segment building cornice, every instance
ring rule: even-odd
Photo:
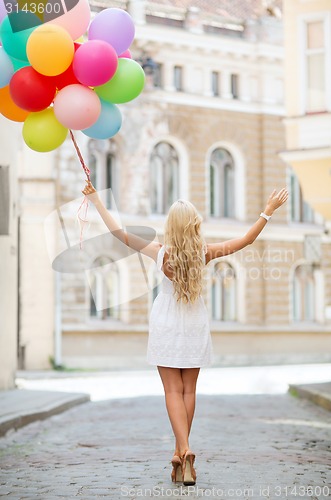
[[[331,147],[314,147],[310,148],[305,148],[288,150],[280,151],[279,155],[285,162],[302,161],[311,160],[324,159],[328,158],[331,159]]]
[[[226,99],[219,97],[213,97],[205,96],[183,92],[171,92],[160,90],[154,90],[145,95],[146,99],[148,97],[149,102],[172,104],[177,106],[194,107],[209,109],[228,111],[235,113],[242,113],[260,115],[269,115],[283,117],[285,112],[283,105],[274,103],[248,102],[232,99]]]

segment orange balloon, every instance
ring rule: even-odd
[[[20,122],[24,122],[28,115],[29,115],[29,111],[24,110],[17,106],[13,101],[11,97],[9,89],[9,85],[0,89],[0,113],[7,118],[13,121]]]
[[[49,24],[45,24],[36,28],[29,37],[26,48],[29,61],[33,68],[38,72],[46,76],[56,76],[66,71],[73,61],[74,53],[74,43],[68,32],[60,26]]]

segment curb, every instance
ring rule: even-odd
[[[331,383],[306,384],[303,385],[289,384],[288,392],[293,396],[303,398],[308,400],[319,406],[320,406],[329,411],[331,411]]]
[[[15,390],[0,392],[0,405],[4,410],[0,416],[0,437],[3,437],[8,431],[12,429],[16,430],[37,420],[43,420],[55,415],[63,412],[77,405],[90,401],[90,395],[83,393],[69,393],[50,391],[35,391],[27,389],[13,389]],[[24,392],[24,397],[28,395],[30,400],[27,409],[15,408],[16,405],[24,404],[24,399],[20,403],[20,398]]]

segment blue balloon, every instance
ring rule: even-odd
[[[94,125],[81,131],[87,136],[96,139],[105,139],[113,137],[120,130],[122,123],[122,116],[120,111],[118,107],[114,104],[106,102],[101,99],[101,111],[100,115],[98,119]]]
[[[14,73],[14,68],[13,64],[11,60],[3,48],[4,47],[0,47],[0,88],[6,87],[9,83]]]

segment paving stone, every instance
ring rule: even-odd
[[[216,396],[198,395],[196,413],[191,433],[191,447],[196,453],[197,484],[190,488],[172,484],[170,478],[171,467],[170,463],[174,442],[166,411],[163,397],[155,396],[93,402],[88,402],[42,421],[32,423],[0,438],[0,497],[14,499],[52,500],[63,498],[77,498],[87,500],[98,498],[119,499],[130,498],[205,498],[290,499],[322,499],[331,497],[331,419],[330,412],[307,401],[286,395],[228,395]]]

